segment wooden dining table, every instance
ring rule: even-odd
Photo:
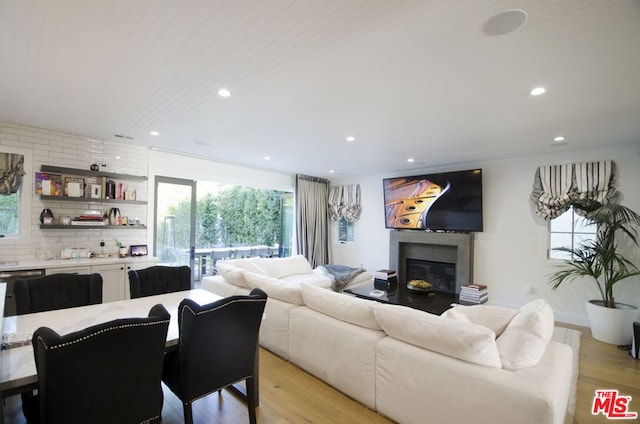
[[[177,313],[178,306],[183,299],[188,298],[201,305],[210,303],[223,298],[208,291],[201,289],[190,290],[126,300],[29,314],[4,317],[2,324],[3,337],[10,336],[15,340],[30,340],[30,336],[38,328],[44,326],[51,328],[60,334],[65,334],[119,318],[146,317],[153,306],[161,303],[171,315],[166,344],[168,350],[178,345],[179,337]],[[0,351],[0,394],[7,395],[37,388],[37,375],[32,345],[28,344],[23,346],[4,349]],[[1,397],[0,395],[0,424],[4,422]],[[258,382],[256,369],[256,404],[258,404],[257,390]]]

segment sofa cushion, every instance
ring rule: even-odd
[[[546,301],[542,299],[536,299],[524,305],[515,317],[510,321],[505,330],[496,341],[504,369],[513,370],[537,365],[543,356],[547,345],[552,337],[554,325],[554,316],[553,311]]]
[[[296,283],[288,282],[275,278],[245,271],[244,276],[246,281],[250,288],[259,288],[266,292],[268,296],[287,302],[298,305],[304,305],[304,301],[301,292],[300,285]]]
[[[280,279],[287,282],[299,284],[306,284],[324,288],[331,288],[331,279],[323,275],[318,274],[314,272],[309,274],[296,274],[287,276]]]
[[[259,266],[258,263],[259,258],[245,258],[241,259],[221,260],[217,261],[215,266],[217,271],[230,283],[240,287],[250,288],[249,287],[244,278],[244,272],[247,271],[259,274],[266,275],[266,271]]]
[[[456,305],[444,312],[441,316],[447,318],[470,323],[481,325],[492,329],[497,336],[501,335],[513,317],[519,313],[517,309],[508,308],[496,306],[482,305]]]
[[[307,259],[301,255],[295,255],[295,256],[279,258],[263,258],[258,262],[259,266],[265,270],[267,275],[274,278],[281,278],[296,274],[308,274],[313,272],[313,270]]]
[[[310,308],[324,314],[342,321],[363,327],[376,330],[382,330],[375,317],[373,310],[374,302],[335,292],[327,289],[305,284],[301,284],[302,296],[306,305]]]
[[[249,288],[244,277],[244,270],[235,266],[228,264],[224,264],[220,263],[216,265],[216,269],[221,276],[228,282],[236,286],[240,287]]]
[[[490,367],[500,368],[502,366],[496,344],[494,332],[487,327],[444,318],[421,311],[402,306],[376,303],[374,307],[374,313],[378,322],[385,332],[390,336],[416,346],[469,362]]]

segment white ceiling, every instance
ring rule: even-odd
[[[132,144],[163,148],[256,167],[321,176],[376,174],[528,155],[640,143],[640,1],[636,0],[448,0],[274,0],[256,1],[236,0],[164,1],[154,0],[0,0],[0,121],[29,125],[105,140],[123,141],[114,134],[133,137]],[[524,9],[529,16],[525,24],[515,31],[498,37],[485,34],[482,27],[491,16],[508,9]],[[534,98],[527,93],[538,84],[547,87],[547,94]],[[556,135],[565,135],[568,146],[549,146]],[[216,94],[221,86],[230,89],[232,96],[224,99]],[[148,134],[152,129],[161,133],[156,138]],[[357,138],[347,143],[348,134]]]

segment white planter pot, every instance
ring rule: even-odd
[[[603,302],[599,300],[591,300],[586,303],[587,314],[592,334],[594,338],[600,341],[617,345],[630,345],[632,340],[632,325],[634,321],[640,320],[640,310],[634,306],[620,303],[617,303],[617,308],[609,308],[602,306]]]

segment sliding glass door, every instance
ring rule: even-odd
[[[196,181],[168,177],[156,176],[155,181],[155,201],[154,212],[155,220],[154,224],[155,246],[154,255],[159,258],[159,264],[175,266],[188,265],[192,271],[192,282],[194,278],[195,236],[196,194]]]

